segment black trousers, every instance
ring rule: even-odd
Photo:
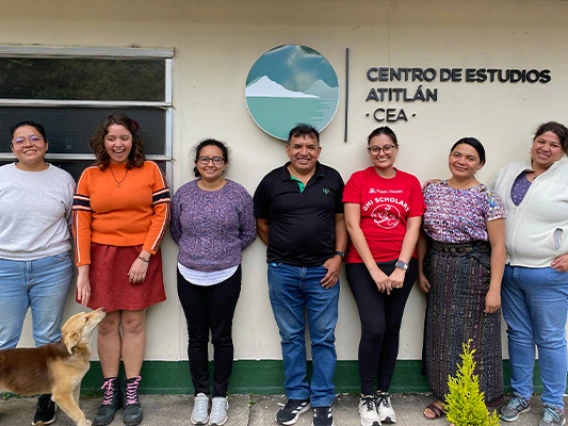
[[[371,395],[375,393],[374,385],[377,380],[377,390],[385,392],[389,390],[398,353],[400,330],[405,306],[412,287],[417,277],[417,259],[411,258],[402,288],[392,290],[390,294],[379,292],[376,285],[366,267],[363,263],[348,263],[346,267],[347,278],[357,305],[361,326],[361,336],[359,346],[358,356],[361,385],[361,393],[365,395]],[[388,276],[394,271],[396,261],[378,263],[379,268]]]
[[[188,335],[188,354],[193,385],[195,389],[195,396],[199,393],[210,394],[208,355],[209,331],[211,332],[214,355],[213,393],[212,397],[226,397],[228,385],[231,376],[234,350],[232,339],[232,325],[234,313],[241,289],[242,273],[240,264],[237,271],[225,281],[212,286],[200,286],[189,283],[178,271],[178,295],[187,321]]]

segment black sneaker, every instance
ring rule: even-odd
[[[51,399],[51,394],[41,394],[38,399],[36,407],[36,411],[31,425],[35,425],[40,422],[43,422],[44,425],[48,425],[54,423],[56,418],[55,412],[57,407],[55,403]]]
[[[311,407],[309,399],[305,400],[299,400],[289,399],[286,405],[277,412],[276,417],[276,422],[279,424],[288,426],[296,423],[300,415],[308,411]]]
[[[331,407],[314,407],[314,410],[312,426],[334,426],[334,422]]]

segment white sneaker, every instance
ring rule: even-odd
[[[211,410],[209,420],[209,425],[214,426],[219,426],[223,425],[227,422],[228,418],[227,411],[229,407],[228,402],[226,397],[214,397],[212,399]]]
[[[390,394],[387,392],[380,392],[375,395],[375,401],[377,408],[379,418],[382,423],[396,423],[396,416],[391,404]]]
[[[207,425],[209,418],[209,397],[203,393],[198,393],[195,397],[194,403],[194,407],[192,412],[191,421],[194,425]]]
[[[360,415],[360,422],[361,426],[380,426],[381,424],[376,408],[374,397],[373,395],[366,395],[361,397],[360,402],[358,407]]]

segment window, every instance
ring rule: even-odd
[[[101,120],[113,112],[123,112],[140,122],[140,133],[144,142],[146,157],[160,164],[171,183],[172,171],[172,72],[174,51],[170,49],[46,47],[28,46],[0,46],[0,165],[14,160],[10,147],[9,128],[19,121],[32,120],[45,126],[50,145],[46,160],[62,167],[78,178],[84,168],[93,163],[94,157],[87,143]]]

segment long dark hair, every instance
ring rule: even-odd
[[[95,154],[96,158],[96,163],[102,171],[110,165],[110,158],[104,146],[104,142],[105,138],[108,133],[108,127],[112,125],[120,125],[126,128],[132,134],[132,148],[129,154],[126,166],[127,169],[144,166],[145,158],[143,143],[138,132],[139,128],[139,124],[124,113],[113,113],[104,119],[99,125],[89,142],[91,148]]]

